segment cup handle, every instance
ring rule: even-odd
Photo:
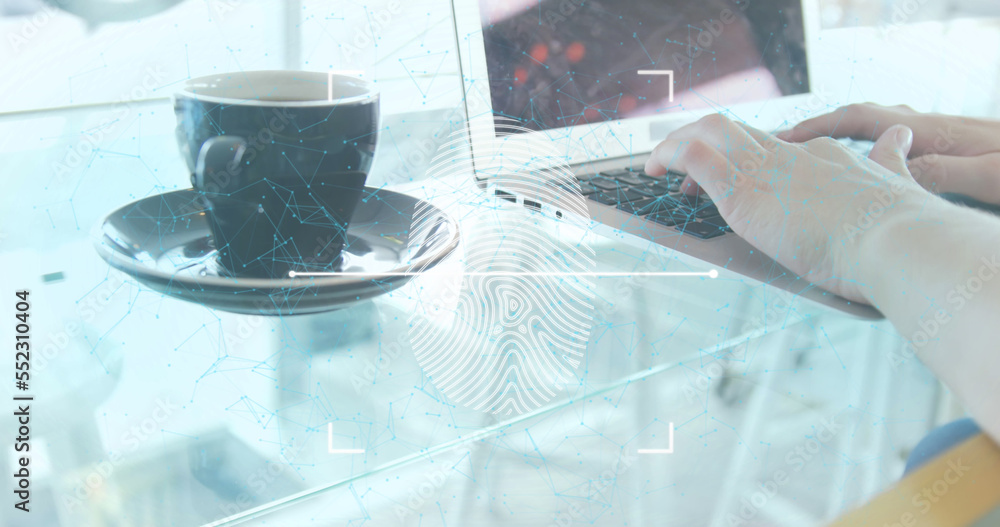
[[[239,167],[246,153],[248,144],[246,140],[237,136],[224,135],[210,138],[204,142],[200,150],[195,170],[191,177],[193,189],[208,193],[229,193],[233,188],[238,188],[237,176],[240,172]]]

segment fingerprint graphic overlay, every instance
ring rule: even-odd
[[[410,318],[411,339],[416,358],[433,383],[455,403],[505,416],[534,410],[557,396],[569,384],[578,384],[576,371],[584,359],[593,318],[594,279],[579,274],[594,270],[594,251],[577,237],[559,236],[556,221],[524,207],[501,201],[478,211],[463,223],[463,257],[460,271],[423,287],[420,304]],[[559,210],[563,218],[559,223],[585,229],[588,209],[572,175],[563,165],[550,166],[557,155],[540,151],[537,144],[525,149],[514,144],[501,144],[497,162],[477,167],[479,175],[490,174],[490,195],[500,188]],[[439,165],[449,172],[466,165],[458,148],[455,153],[442,155]],[[496,141],[503,143],[505,134],[514,125],[505,125]]]

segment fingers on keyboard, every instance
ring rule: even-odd
[[[616,207],[624,212],[638,216],[662,226],[673,227],[679,232],[703,239],[711,239],[732,231],[719,214],[714,204],[704,195],[696,196],[679,193],[685,175],[670,171],[665,177],[654,177],[634,169],[606,170],[598,174],[578,176],[581,181],[581,188],[590,199],[603,204]]]

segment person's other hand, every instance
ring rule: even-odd
[[[717,114],[704,118],[673,132],[655,148],[645,167],[647,173],[656,177],[670,170],[685,173],[713,199],[720,213],[736,233],[789,269],[819,286],[855,301],[871,302],[867,294],[870,287],[859,268],[861,246],[868,231],[901,215],[910,218],[906,211],[918,211],[930,201],[944,202],[922,189],[909,174],[905,162],[914,136],[908,127],[894,126],[881,135],[868,160],[862,159],[834,139],[823,137],[799,144],[788,143]]]
[[[824,115],[804,121],[791,130],[777,134],[778,138],[793,142],[802,142],[825,136],[837,138],[846,137],[858,140],[878,138],[893,125],[909,126],[914,135],[909,168],[915,179],[927,189],[937,193],[956,193],[966,195],[987,203],[1000,204],[1000,121],[915,112],[907,106],[883,106],[871,103],[846,106]]]

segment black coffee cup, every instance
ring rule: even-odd
[[[356,78],[315,72],[283,71],[260,71],[222,74],[189,80],[174,99],[178,140],[191,172],[193,188],[202,194],[220,264],[234,276],[285,278],[289,273],[334,271],[345,243],[349,221],[362,192],[374,155],[379,123],[379,97],[374,85]]]

